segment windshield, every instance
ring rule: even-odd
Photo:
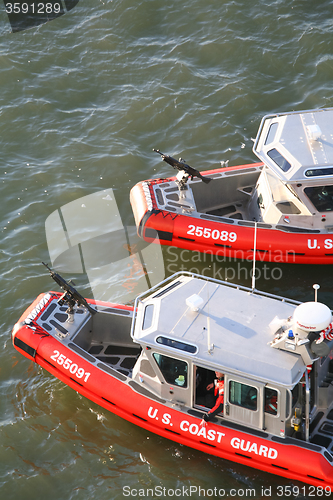
[[[333,185],[329,185],[327,186],[322,186],[308,187],[304,189],[305,194],[306,194],[315,207],[319,212],[325,212],[333,210]]]

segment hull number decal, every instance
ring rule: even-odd
[[[187,234],[199,237],[210,238],[216,241],[219,240],[224,241],[235,242],[237,239],[237,235],[235,232],[221,231],[217,229],[214,229],[192,225],[189,224]]]
[[[90,373],[85,371],[84,369],[79,367],[76,363],[74,363],[68,358],[63,354],[59,354],[61,353],[57,350],[54,350],[53,353],[54,353],[51,357],[52,360],[56,362],[61,366],[62,366],[67,370],[73,375],[75,374],[75,376],[79,379],[83,378],[84,376],[84,380],[86,383],[90,375]]]

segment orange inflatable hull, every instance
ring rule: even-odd
[[[257,230],[254,222],[213,216],[202,218],[195,217],[188,213],[181,214],[159,209],[155,195],[154,186],[175,180],[175,177],[167,179],[157,179],[140,182],[132,188],[130,198],[139,236],[148,242],[153,242],[184,249],[209,253],[236,259],[253,260],[255,235],[256,231],[256,260],[280,263],[323,264],[333,264],[333,234],[314,229],[304,229],[289,226],[257,223]],[[224,172],[243,169],[247,169],[251,166],[258,166],[262,164],[254,164],[202,172],[206,177],[220,171]]]
[[[258,469],[319,487],[322,492],[329,492],[333,485],[333,457],[324,447],[290,438],[274,437],[262,431],[248,429],[235,423],[220,421],[216,423],[210,421],[205,428],[201,425],[202,411],[168,404],[133,380],[102,363],[92,363],[92,356],[72,342],[66,345],[40,328],[34,329],[24,323],[25,318],[34,310],[36,319],[42,314],[48,304],[61,295],[50,291],[50,295],[41,294],[22,316],[13,329],[12,338],[16,350],[45,369],[68,386],[105,409],[147,430],[179,443],[213,455]],[[107,304],[113,308],[126,309],[133,312],[133,308],[121,305]],[[87,300],[93,305],[97,302]]]

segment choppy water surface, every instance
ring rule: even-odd
[[[262,498],[261,489],[272,487],[271,498],[277,498],[277,486],[294,484],[289,481],[200,453],[155,436],[124,421],[89,402],[14,351],[9,340],[10,330],[27,305],[42,291],[53,287],[40,262],[49,260],[44,225],[47,217],[64,204],[103,189],[114,188],[123,221],[133,225],[128,190],[141,179],[171,174],[170,169],[152,151],[153,146],[182,158],[198,169],[218,168],[222,160],[234,165],[254,161],[251,138],[255,136],[261,117],[269,112],[308,109],[333,105],[333,45],[330,1],[206,0],[168,0],[82,0],[71,12],[45,25],[12,35],[3,10],[0,15],[0,132],[1,204],[0,208],[1,262],[0,443],[0,492],[3,499],[124,499],[123,486],[133,489],[162,487],[173,489],[194,486],[205,488],[243,489],[255,488],[257,498]],[[262,274],[256,287],[302,300],[311,298],[313,282],[321,283],[321,298],[333,307],[330,266],[297,266],[261,263],[257,265]],[[209,261],[212,271],[249,285],[250,263]],[[208,263],[191,257],[185,266],[200,270]],[[167,272],[172,272],[173,257],[165,253]]]

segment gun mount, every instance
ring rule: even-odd
[[[200,172],[194,168],[184,162],[186,161],[181,158],[178,160],[168,155],[164,154],[158,149],[153,149],[153,151],[161,155],[162,159],[163,160],[174,168],[180,171],[177,175],[177,181],[180,190],[184,190],[189,177],[190,178],[193,179],[193,177],[197,177],[201,179],[206,185],[212,180],[208,177],[202,176]]]
[[[53,279],[64,291],[63,295],[57,300],[60,305],[67,304],[68,308],[67,312],[69,315],[73,314],[73,309],[75,304],[83,306],[92,314],[95,314],[97,311],[89,305],[85,298],[68,282],[61,276],[53,271],[48,265],[43,262],[41,263],[49,270],[50,274]]]

